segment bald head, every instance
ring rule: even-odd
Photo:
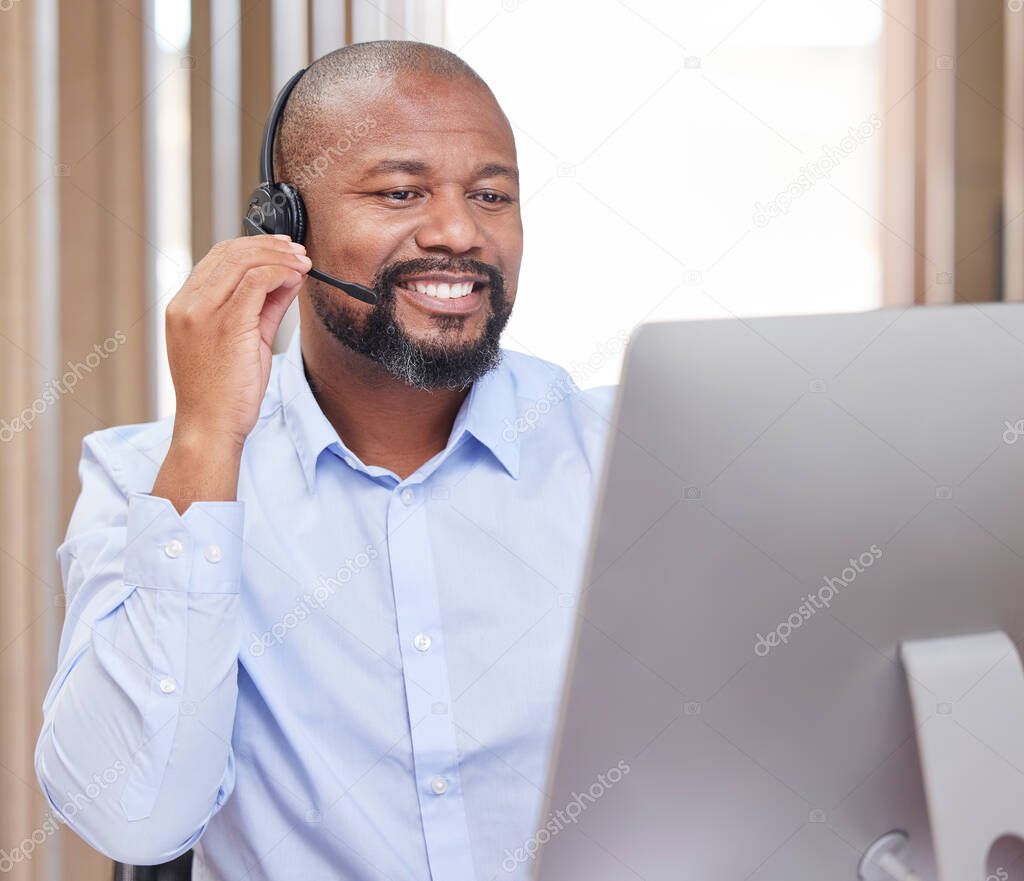
[[[331,52],[312,62],[294,88],[287,102],[279,127],[275,151],[274,166],[276,179],[303,185],[304,173],[329,146],[337,142],[344,126],[365,125],[366,117],[373,114],[373,96],[381,93],[391,81],[402,77],[406,82],[433,78],[459,83],[488,97],[497,107],[497,101],[484,80],[462,59],[442,47],[414,41],[382,40],[352,44]]]

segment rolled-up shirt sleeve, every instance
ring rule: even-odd
[[[122,486],[116,469],[103,458],[109,452],[95,435],[85,437],[79,471],[82,486],[63,544],[56,550],[65,592],[66,610],[55,675],[43,703],[43,723],[35,754],[37,776],[52,810],[90,845],[115,860],[145,865],[166,861],[190,849],[235,786],[231,738],[237,694],[244,503],[239,501],[197,501],[180,516],[170,500]]]

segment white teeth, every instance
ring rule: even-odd
[[[467,282],[454,284],[440,283],[430,283],[414,282],[411,286],[415,291],[441,299],[459,298],[468,295],[472,290],[473,286],[473,282]]]

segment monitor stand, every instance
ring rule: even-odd
[[[1016,647],[1003,631],[995,631],[960,636],[904,641],[899,648],[909,689],[939,881],[971,881],[984,878],[996,869],[988,865],[993,843],[1007,835],[1024,838],[1024,672]],[[900,845],[899,838],[878,841],[874,861]],[[862,877],[868,878],[872,872],[862,866]]]

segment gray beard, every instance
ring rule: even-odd
[[[336,293],[317,280],[310,279],[309,295],[313,309],[329,333],[347,347],[380,365],[387,373],[408,386],[424,390],[440,389],[464,390],[499,364],[501,359],[500,337],[512,311],[505,295],[502,275],[485,264],[476,264],[472,271],[485,272],[490,278],[490,310],[483,334],[478,340],[468,343],[459,342],[457,333],[466,319],[462,316],[439,316],[431,319],[441,334],[441,339],[428,342],[417,341],[404,332],[395,320],[394,278],[420,271],[403,265],[384,272],[374,285],[379,300],[367,315],[363,329],[357,326],[355,316],[343,301],[347,295]]]

